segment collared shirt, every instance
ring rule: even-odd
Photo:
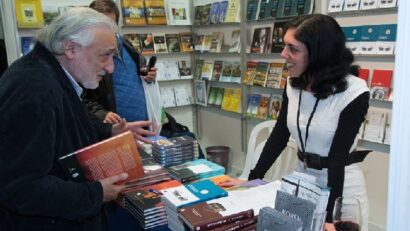
[[[83,89],[82,88],[73,77],[60,63],[61,68],[62,67],[71,83],[80,99],[80,101],[81,99],[82,101],[81,96],[83,92]]]

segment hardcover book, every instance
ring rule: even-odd
[[[254,217],[242,220],[238,220],[233,223],[225,225],[222,226],[212,230],[213,231],[230,231],[243,230],[243,229],[257,224],[258,217],[256,216],[254,216]]]
[[[387,100],[389,97],[391,83],[393,75],[393,71],[391,70],[379,70],[375,69],[373,72],[373,76],[371,80],[370,91],[370,97],[373,99],[383,100]]]
[[[246,19],[249,20],[256,20],[258,15],[259,6],[260,2],[260,0],[249,0],[247,4],[246,15]]]
[[[17,21],[17,26],[20,28],[40,28],[44,26],[44,20],[41,2],[41,0],[15,0],[15,6]]]
[[[143,177],[144,173],[142,162],[132,133],[129,131],[118,135],[94,144],[66,155],[59,158],[59,161],[67,175],[74,181],[81,182],[85,180],[90,181],[95,181],[125,172],[128,173],[128,177],[124,182]]]
[[[151,25],[165,25],[167,24],[165,8],[164,4],[164,0],[144,0],[145,6],[147,23]]]
[[[141,25],[145,25],[147,24],[145,14],[144,0],[122,0],[123,21],[124,25],[129,26]]]

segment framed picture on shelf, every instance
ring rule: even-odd
[[[203,80],[195,80],[194,84],[195,86],[195,103],[200,105],[207,106],[207,95],[206,82]]]

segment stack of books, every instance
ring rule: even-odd
[[[172,180],[157,184],[148,186],[142,188],[125,194],[125,208],[136,218],[137,222],[142,228],[147,229],[167,224],[167,217],[164,206],[161,200],[162,192],[161,194],[160,190],[166,189],[183,185],[176,180]]]
[[[165,189],[160,191],[163,195],[161,198],[166,210],[168,222],[168,227],[172,230],[177,231],[184,230],[184,226],[182,222],[178,216],[178,210],[183,207],[217,198],[224,197],[228,195],[227,191],[214,184],[211,180],[205,180],[179,186],[172,188]]]
[[[193,138],[188,136],[183,136],[179,137],[170,138],[165,140],[159,140],[153,143],[152,149],[152,153],[154,160],[158,162],[161,166],[167,167],[176,165],[184,163],[184,162],[193,160],[198,158],[199,153],[198,149],[198,145],[197,141]]]
[[[224,174],[226,169],[224,167],[204,159],[196,159],[198,160],[189,161],[179,165],[174,166],[167,168],[172,178],[177,180],[183,183],[201,179],[208,178]]]

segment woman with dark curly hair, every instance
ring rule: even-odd
[[[328,202],[325,230],[335,230],[332,221],[332,213],[336,197],[343,196],[354,197],[360,200],[363,223],[362,230],[367,230],[368,210],[368,204],[364,178],[361,170],[357,163],[363,160],[368,152],[359,152],[355,151],[357,144],[356,136],[368,110],[369,104],[369,90],[365,82],[361,79],[356,77],[358,67],[352,65],[354,58],[352,54],[345,46],[345,37],[339,25],[332,17],[319,14],[297,17],[287,25],[284,39],[285,47],[280,55],[286,60],[289,73],[286,89],[283,94],[283,103],[276,125],[269,138],[254,169],[250,173],[248,179],[262,178],[286,146],[290,135],[296,140],[298,147],[298,161],[296,171],[314,175],[319,184],[330,186],[330,196]]]

